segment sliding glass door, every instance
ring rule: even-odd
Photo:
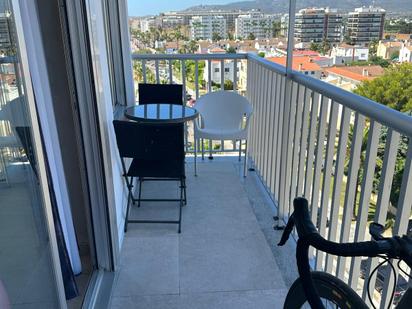
[[[38,124],[31,122],[37,118],[33,113],[34,96],[30,95],[24,77],[30,73],[22,69],[20,49],[18,44],[19,32],[16,27],[16,20],[11,3],[7,0],[0,0],[0,308],[58,308],[61,303],[61,289],[57,289],[60,276],[55,270],[58,260],[56,240],[54,233],[54,227],[50,196],[45,168],[46,164],[41,152]]]

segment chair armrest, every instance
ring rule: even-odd
[[[245,124],[243,130],[247,130],[249,125],[250,120],[250,116],[251,117],[253,113],[248,113],[250,114],[246,114],[246,119]]]
[[[194,124],[194,127],[195,131],[198,130],[202,129],[202,127],[200,123],[200,115],[199,117],[193,120]]]

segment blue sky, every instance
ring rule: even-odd
[[[158,13],[168,11],[185,9],[185,8],[196,5],[217,4],[224,4],[237,1],[235,0],[127,0],[128,4],[129,16],[138,16],[158,14]]]

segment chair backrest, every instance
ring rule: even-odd
[[[183,90],[182,85],[178,84],[151,84],[139,83],[139,104],[162,103],[170,103],[179,105],[183,105]]]
[[[222,130],[231,129],[239,129],[242,124],[244,115],[249,116],[252,112],[252,106],[246,98],[234,92],[228,91],[215,91],[207,94],[199,98],[195,105],[195,109],[200,113],[202,120],[203,128],[224,129]]]
[[[150,124],[141,124],[133,121],[119,120],[114,120],[113,123],[118,147],[121,158],[132,158],[157,160],[168,159],[181,159],[185,156],[184,149],[184,137],[183,126],[180,124],[154,125]]]

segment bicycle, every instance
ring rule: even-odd
[[[294,211],[288,221],[278,246],[285,245],[295,225],[299,237],[297,243],[296,255],[299,277],[292,285],[286,297],[284,308],[289,309],[301,308],[305,303],[309,303],[310,307],[318,309],[328,308],[363,309],[368,307],[359,295],[344,282],[330,274],[323,272],[310,270],[308,252],[310,246],[327,253],[339,256],[355,257],[359,256],[370,257],[383,257],[384,259],[373,271],[371,275],[385,262],[389,262],[393,271],[395,271],[394,266],[390,263],[389,259],[399,259],[398,266],[402,260],[412,269],[412,238],[405,235],[401,237],[397,236],[386,238],[382,236],[384,228],[381,224],[371,223],[369,230],[373,240],[355,243],[338,243],[327,240],[320,235],[310,218],[307,199],[302,198],[294,198]],[[412,290],[410,286],[405,292],[397,305],[396,309],[412,309]],[[369,279],[368,281],[368,296],[374,309],[372,298],[369,292]],[[392,293],[391,304],[394,296],[396,284],[396,279]],[[398,268],[408,276],[403,270]]]

